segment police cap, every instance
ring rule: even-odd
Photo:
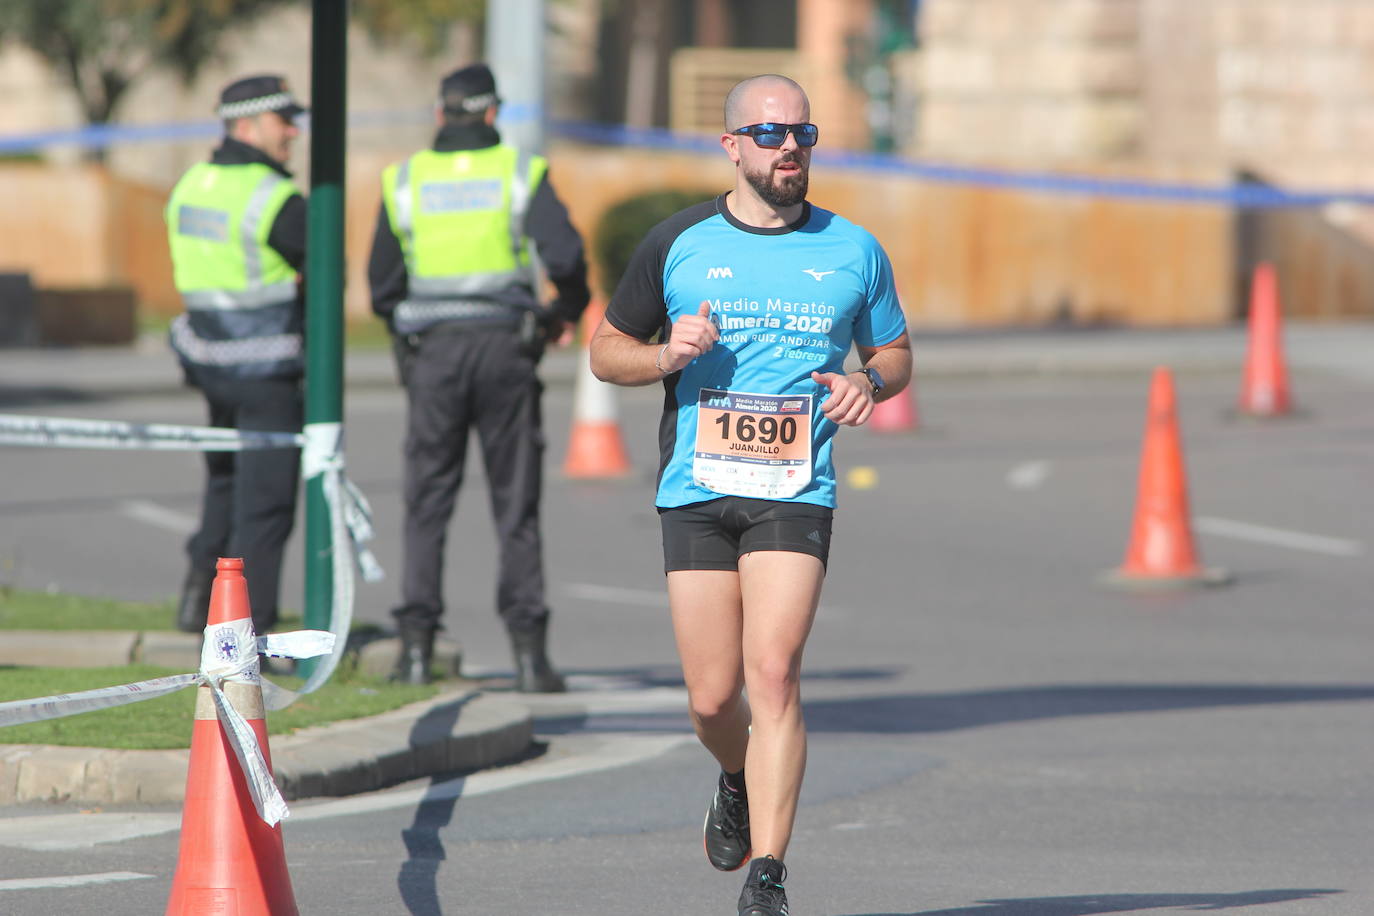
[[[502,101],[497,94],[494,75],[486,64],[478,63],[455,70],[443,78],[440,83],[439,103],[445,112],[453,114],[476,114]]]
[[[217,114],[223,120],[247,117],[266,112],[276,112],[288,121],[307,110],[301,106],[291,93],[284,78],[276,75],[256,75],[239,79],[226,86],[221,93]]]

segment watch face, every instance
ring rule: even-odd
[[[867,377],[872,387],[874,394],[878,393],[884,387],[884,383],[880,375],[875,369],[869,368],[864,368],[863,371]]]

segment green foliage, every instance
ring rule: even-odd
[[[714,197],[716,192],[673,189],[648,192],[625,199],[609,208],[604,214],[595,231],[593,239],[593,256],[598,267],[601,287],[606,296],[610,296],[622,277],[634,250],[652,227],[682,209]]]
[[[189,747],[194,715],[196,688],[189,688],[166,696],[119,707],[0,729],[0,744],[39,744],[136,749],[176,749]],[[302,698],[287,709],[266,714],[269,734],[278,735],[329,722],[374,715],[434,696],[439,691],[436,685],[412,686],[392,684],[342,666],[333,679],[319,690]],[[76,692],[187,672],[145,665],[103,668],[0,668],[0,702]],[[292,690],[304,683],[300,678],[272,677],[273,681]]]
[[[352,0],[352,15],[375,40],[382,43],[405,39],[412,40],[425,54],[434,55],[445,49],[450,27],[456,23],[477,23],[484,18],[487,0]]]
[[[0,3],[0,40],[19,41],[48,61],[76,92],[88,123],[107,123],[129,87],[156,67],[170,66],[186,81],[195,76],[201,66],[214,59],[222,39],[233,29],[244,26],[269,10],[300,0],[19,0]]]

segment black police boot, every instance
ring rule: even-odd
[[[391,678],[395,682],[412,685],[421,685],[430,683],[436,629],[432,626],[400,620],[398,624],[401,647]]]
[[[516,690],[525,693],[560,693],[566,691],[565,681],[553,668],[546,655],[547,619],[532,629],[523,631],[510,630],[510,634],[516,667]]]
[[[203,570],[192,566],[188,571],[184,581],[175,622],[178,630],[191,633],[202,633],[207,623],[209,602],[215,574],[213,569]]]

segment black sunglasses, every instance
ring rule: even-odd
[[[802,123],[790,124],[786,123],[764,122],[741,127],[732,131],[731,134],[751,136],[759,147],[768,148],[780,148],[786,141],[787,134],[791,132],[796,139],[798,147],[811,148],[818,142],[818,127],[812,123]]]

